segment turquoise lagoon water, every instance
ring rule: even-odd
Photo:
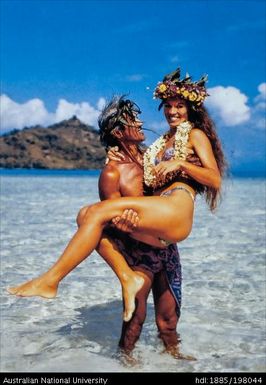
[[[158,338],[155,324],[152,297],[148,300],[148,315],[139,341],[135,350],[135,356],[139,361],[139,365],[133,369],[124,365],[117,356],[116,349],[120,332],[122,308],[120,286],[114,274],[102,259],[95,252],[66,278],[61,284],[57,299],[47,300],[36,298],[18,298],[8,295],[4,289],[8,286],[18,284],[41,273],[53,263],[76,229],[75,218],[80,207],[98,200],[97,183],[98,171],[1,170],[1,288],[2,299],[1,322],[2,326],[1,351],[1,370],[13,372],[19,371],[62,372],[129,372],[133,370],[143,372],[240,372],[265,371],[265,180],[248,178],[226,180],[223,202],[216,214],[211,214],[202,199],[197,197],[194,227],[189,238],[179,244],[183,269],[183,307],[178,329],[181,336],[183,352],[194,355],[198,360],[194,362],[177,361],[171,357],[161,353],[163,348]]]

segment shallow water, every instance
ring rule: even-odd
[[[87,173],[78,173],[33,171],[15,172],[10,171],[1,175],[1,288],[2,292],[1,331],[1,371],[82,372],[124,372],[129,371],[152,372],[247,372],[262,372],[266,370],[265,350],[265,181],[260,179],[234,179],[226,183],[223,203],[215,215],[211,214],[202,200],[197,198],[194,227],[191,236],[179,245],[183,269],[183,305],[178,330],[181,336],[183,352],[195,356],[198,360],[192,362],[178,361],[162,353],[163,347],[157,336],[151,296],[148,302],[148,315],[134,355],[140,363],[134,368],[124,365],[115,352],[120,333],[122,308],[120,286],[113,272],[95,252],[62,282],[57,299],[49,300],[34,298],[16,298],[5,293],[5,287],[15,285],[36,276],[48,268],[63,249],[75,230],[75,217],[80,207],[98,200],[97,177]]]

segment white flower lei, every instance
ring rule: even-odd
[[[168,140],[170,136],[170,132],[168,131],[154,142],[151,146],[149,146],[144,155],[144,181],[147,186],[154,189],[159,187],[163,185],[175,175],[176,175],[176,172],[171,173],[167,174],[166,178],[158,180],[158,176],[154,173],[155,159],[157,154],[164,149]],[[187,156],[187,143],[189,138],[189,134],[192,128],[192,124],[188,121],[186,121],[177,126],[174,143],[174,149],[175,153],[173,159],[180,160],[185,160]]]

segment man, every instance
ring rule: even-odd
[[[110,266],[110,257],[112,253],[112,261],[116,262],[116,257],[123,255],[127,263],[144,281],[143,285],[136,295],[136,308],[129,322],[123,322],[122,331],[119,343],[120,348],[128,355],[133,350],[136,342],[139,338],[146,315],[147,299],[151,289],[153,293],[157,328],[166,350],[176,358],[184,358],[188,359],[192,357],[186,357],[179,352],[178,345],[179,341],[176,328],[180,313],[181,299],[181,267],[177,247],[174,243],[163,249],[158,239],[148,236],[143,236],[143,242],[135,240],[127,233],[119,231],[115,228],[105,231],[105,235],[100,243],[97,250],[104,259],[108,259]],[[102,144],[108,147],[118,146],[120,158],[112,157],[102,171],[99,181],[99,192],[101,200],[112,199],[123,196],[143,196],[143,173],[142,160],[144,151],[142,143],[145,138],[142,129],[142,122],[137,118],[140,111],[134,103],[121,97],[113,99],[104,109],[99,118],[100,136]],[[112,221],[121,229],[128,231],[128,222],[132,222],[132,227],[137,226],[138,216],[131,210],[123,214],[123,218],[116,218]],[[156,246],[151,246],[148,243]]]

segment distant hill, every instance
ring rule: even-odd
[[[41,126],[36,126],[19,130],[14,130],[1,136],[0,139],[0,167],[5,168],[30,168],[53,169],[99,169],[104,165],[105,155],[105,151],[100,142],[98,133],[94,128],[83,123],[76,116],[45,128]]]

